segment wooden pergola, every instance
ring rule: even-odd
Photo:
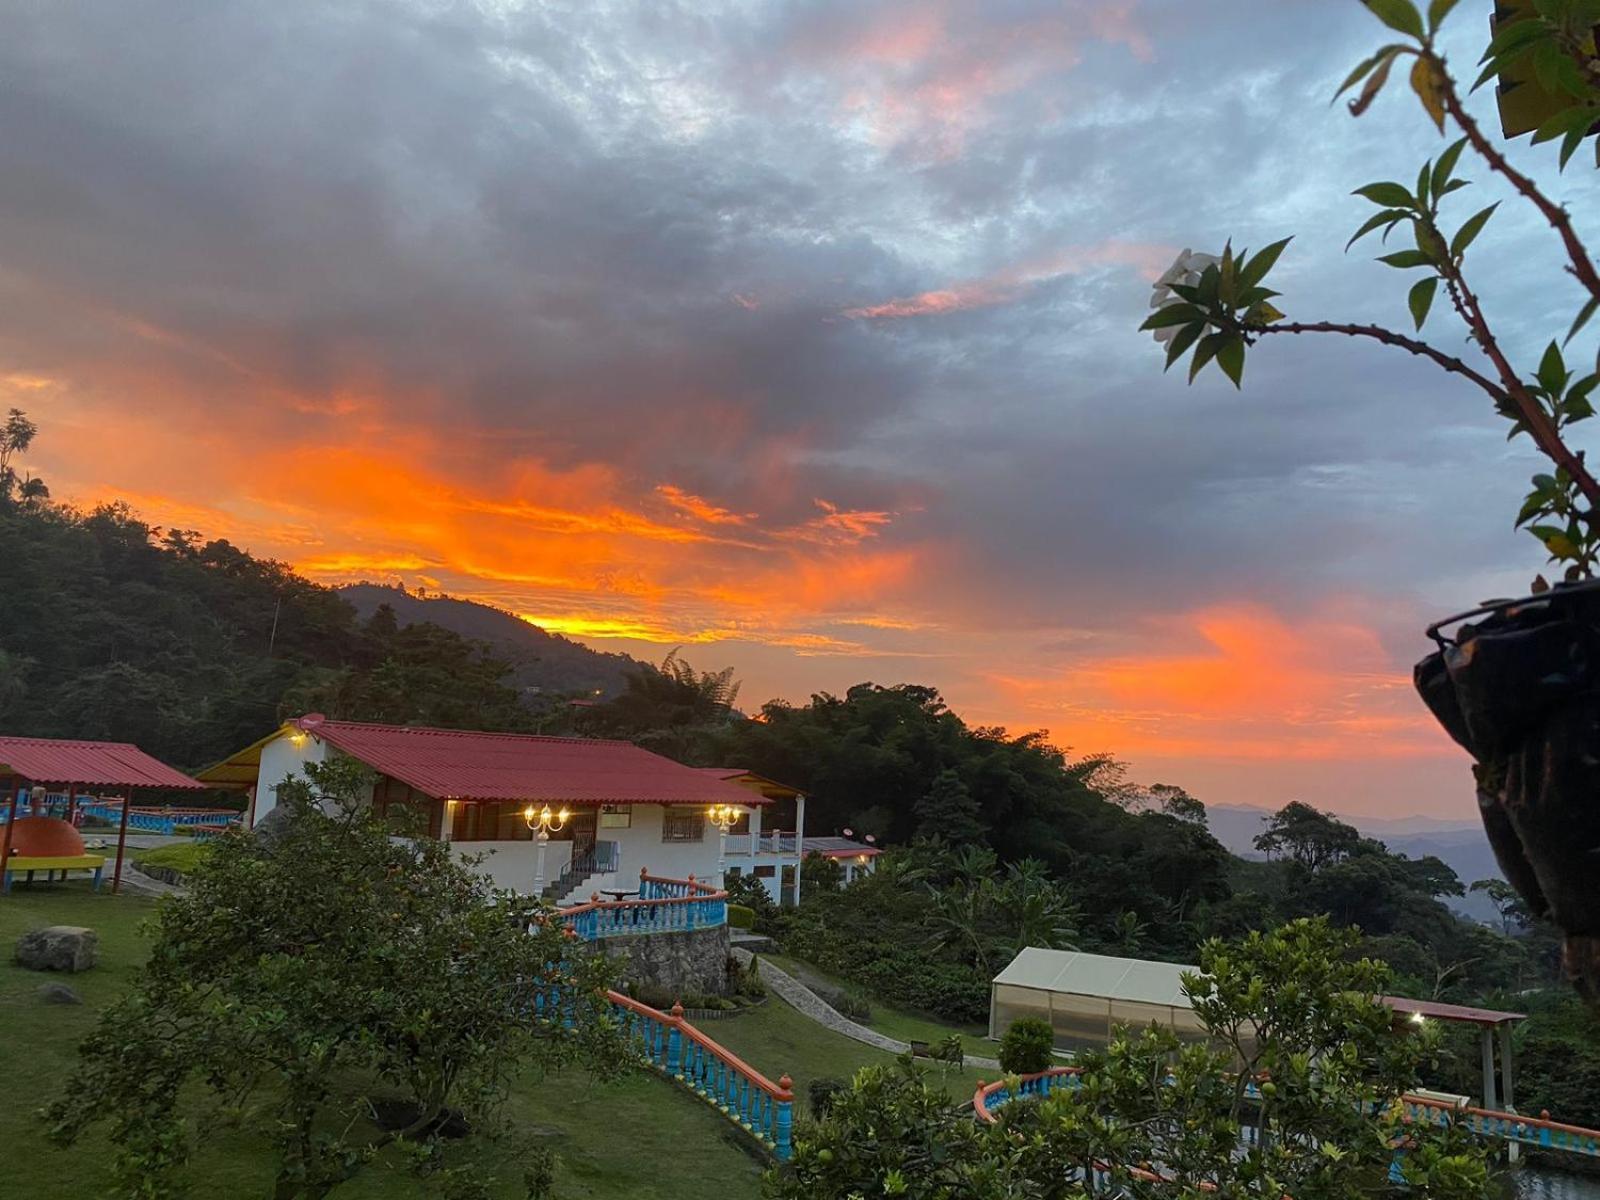
[[[112,892],[120,891],[129,813],[135,792],[178,789],[204,791],[205,786],[127,743],[0,736],[0,796],[4,796],[6,822],[0,838],[0,865],[11,860],[12,835],[22,792],[37,786],[66,788],[70,810],[75,803],[78,788],[108,789],[121,795],[121,811]]]

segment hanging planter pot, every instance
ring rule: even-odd
[[[1439,723],[1473,758],[1479,806],[1486,833],[1503,873],[1536,915],[1554,922],[1565,933],[1564,960],[1568,975],[1591,1002],[1600,1002],[1600,582],[1585,580],[1515,600],[1496,601],[1436,623],[1427,630],[1439,648],[1416,664],[1415,687]]]

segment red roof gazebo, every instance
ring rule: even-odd
[[[144,789],[204,790],[206,786],[153,758],[130,743],[0,736],[0,796],[4,796],[6,822],[0,844],[0,865],[9,860],[19,796],[25,786],[66,786],[71,806],[78,787],[108,788],[121,793],[122,801],[113,891],[119,890],[124,857],[128,815],[134,791]]]

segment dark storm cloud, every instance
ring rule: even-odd
[[[93,363],[140,363],[177,419],[209,418],[282,390],[306,403],[347,390],[379,396],[387,419],[444,424],[512,455],[623,465],[645,488],[667,478],[732,509],[799,514],[818,496],[901,513],[881,536],[940,542],[950,574],[924,603],[1001,626],[1081,626],[1245,595],[1268,605],[1310,604],[1329,589],[1386,589],[1415,569],[1422,541],[1430,578],[1472,586],[1533,562],[1504,529],[1528,455],[1484,485],[1479,472],[1508,452],[1481,402],[1425,370],[1345,345],[1262,347],[1241,399],[1215,378],[1188,392],[1135,330],[1149,291],[1138,265],[1177,248],[1303,233],[1281,270],[1293,313],[1402,320],[1395,279],[1338,251],[1360,211],[1345,194],[1391,159],[1397,172],[1436,148],[1407,102],[1392,97],[1359,124],[1325,104],[1332,83],[1376,36],[1359,6],[1328,3],[907,3],[763,6],[144,3],[11,4],[0,57],[0,350],[12,368],[66,375]],[[1495,295],[1524,353],[1554,303],[1514,275]],[[1516,224],[1492,265],[1507,268],[1535,256],[1541,230]],[[901,300],[915,316],[853,316]]]

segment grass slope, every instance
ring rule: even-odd
[[[6,1102],[0,1106],[0,1146],[6,1147],[3,1194],[50,1200],[109,1195],[109,1146],[96,1135],[68,1152],[49,1146],[33,1113],[54,1094],[73,1067],[77,1042],[94,1026],[99,1010],[123,992],[146,951],[136,926],[154,911],[148,901],[92,895],[80,884],[20,888],[0,902],[0,1016],[0,1071]],[[723,1200],[755,1200],[760,1168],[736,1143],[734,1131],[700,1101],[641,1071],[615,1083],[596,1085],[580,1074],[527,1079],[514,1090],[506,1110],[519,1132],[548,1141],[562,1158],[556,1194],[563,1200],[673,1200],[712,1194]],[[264,1141],[247,1130],[204,1125],[196,1130],[197,1153],[189,1177],[193,1195],[203,1197],[263,1195],[270,1184],[270,1159]],[[49,924],[88,925],[100,932],[102,965],[82,975],[66,977],[23,971],[10,961],[9,948],[25,930]],[[429,1194],[412,1178],[379,1168],[334,1192],[336,1200],[407,1200]],[[38,985],[52,979],[67,983],[84,997],[84,1006],[48,1006],[37,999]],[[513,1172],[504,1195],[520,1195]]]
[[[734,1018],[706,1025],[705,1031],[731,1051],[775,1080],[786,1072],[794,1081],[797,1115],[808,1111],[807,1088],[818,1077],[848,1081],[862,1066],[895,1062],[895,1056],[825,1029],[774,995],[766,1004]],[[956,1099],[969,1100],[984,1072],[970,1069],[958,1070],[940,1069],[928,1064],[930,1080],[943,1081],[947,1091]]]

